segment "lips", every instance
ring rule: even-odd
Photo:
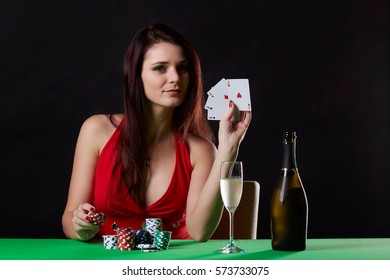
[[[173,96],[180,94],[182,91],[181,89],[170,89],[168,90],[164,90],[165,93],[170,95]]]
[[[170,90],[165,90],[165,92],[179,93],[182,91],[179,89],[168,89]]]

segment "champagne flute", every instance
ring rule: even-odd
[[[222,198],[224,205],[226,209],[229,213],[229,244],[222,248],[218,250],[218,252],[225,253],[236,253],[245,252],[245,250],[238,248],[235,244],[233,231],[234,227],[234,213],[238,206],[240,202],[242,194],[243,186],[243,175],[242,162],[238,161],[236,162],[222,162],[221,165],[220,188]]]

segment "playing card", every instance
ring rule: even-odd
[[[249,83],[248,79],[228,79],[227,81],[226,79],[227,87],[227,92],[229,96],[230,100],[232,100],[237,107],[240,111],[251,111],[251,103],[250,96]]]
[[[228,110],[229,102],[230,102],[229,99],[225,99],[220,97],[215,101],[214,100],[215,103],[210,105],[208,109],[208,119],[211,120],[221,120],[226,114]]]
[[[229,101],[225,103],[227,104],[227,105],[223,107],[221,105],[215,106],[208,110],[207,115],[208,120],[221,120],[226,114],[228,110],[228,105]],[[220,102],[219,104],[221,104]]]
[[[239,111],[251,111],[251,103],[250,98],[249,83],[248,79],[221,79],[215,86],[211,88],[207,94],[208,98],[204,108],[208,110],[207,115],[208,120],[221,120],[226,114],[228,110],[230,101],[234,102],[237,107]]]
[[[208,111],[208,112],[207,116],[209,120],[219,120],[223,118],[223,117],[226,113],[228,109],[229,102],[229,98],[227,94],[226,81],[225,79],[221,79],[216,85],[209,90],[208,94],[208,98],[205,107]]]
[[[209,110],[211,108],[217,105],[224,97],[225,96],[222,96],[227,94],[226,83],[226,81],[223,77],[217,84],[211,88],[207,94],[208,96],[208,98],[205,105],[205,109]]]

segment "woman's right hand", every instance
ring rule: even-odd
[[[90,223],[90,218],[88,215],[88,213],[96,211],[95,207],[88,203],[83,203],[85,204],[81,204],[73,213],[73,216],[72,221],[74,228],[76,234],[78,235],[79,239],[83,241],[92,239],[97,233],[99,230],[101,226],[101,224],[95,224],[91,222]]]
[[[222,149],[226,149],[228,151],[232,154],[231,158],[225,160],[233,160],[237,157],[239,145],[243,139],[248,128],[251,120],[252,114],[251,112],[240,112],[234,103],[231,100],[229,104],[229,109],[227,113],[224,118],[220,121],[219,126],[219,130],[218,134],[219,144],[218,151],[222,146]]]

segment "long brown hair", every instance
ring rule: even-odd
[[[181,105],[174,109],[173,120],[173,127],[179,134],[182,141],[188,133],[191,133],[212,141],[212,132],[208,122],[205,117],[203,107],[204,102],[203,87],[203,82],[199,58],[196,52],[186,39],[179,33],[166,25],[160,24],[155,24],[141,30],[133,39],[126,53],[124,61],[124,119],[121,133],[117,145],[116,163],[114,167],[113,174],[120,174],[120,180],[114,180],[119,184],[118,187],[125,185],[129,193],[140,206],[145,207],[145,165],[148,155],[147,131],[145,119],[146,119],[146,108],[147,100],[144,91],[141,75],[144,56],[148,49],[154,44],[164,42],[172,43],[181,47],[188,62],[189,80],[190,80],[185,98]]]

